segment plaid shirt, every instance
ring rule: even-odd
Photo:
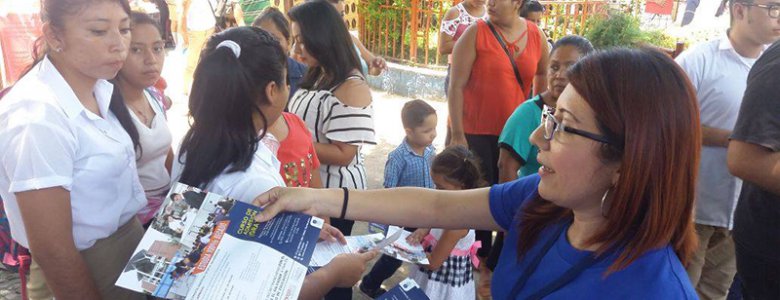
[[[426,147],[422,156],[415,153],[405,139],[395,150],[388,154],[388,159],[385,166],[384,177],[384,188],[401,187],[415,187],[434,188],[433,181],[430,172],[431,165],[435,154],[435,148],[431,145]]]

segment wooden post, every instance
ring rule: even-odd
[[[410,31],[410,61],[417,63],[417,41],[419,29],[419,21],[418,17],[419,9],[419,0],[411,0],[410,10],[411,14]]]

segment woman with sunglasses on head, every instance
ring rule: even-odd
[[[410,188],[365,191],[290,189],[274,189],[256,198],[255,203],[266,207],[257,219],[266,220],[283,210],[342,217],[408,226],[454,229],[473,228],[506,231],[506,240],[493,278],[492,295],[497,299],[698,299],[683,267],[697,246],[692,217],[701,136],[695,94],[685,74],[667,55],[653,50],[616,49],[587,56],[573,66],[567,75],[570,81],[558,100],[556,109],[545,110],[543,123],[531,136],[532,142],[540,149],[538,174],[488,188],[463,191],[440,191]]]
[[[113,88],[107,80],[115,77],[122,67],[128,54],[131,35],[130,9],[127,0],[43,0],[42,4],[43,36],[46,51],[36,53],[36,61],[0,103],[0,196],[4,202],[14,240],[31,251],[33,257],[27,289],[30,299],[146,299],[143,295],[117,287],[115,282],[144,233],[136,215],[147,202],[136,168],[136,154],[131,140],[120,124],[118,116],[125,106],[109,107]]]

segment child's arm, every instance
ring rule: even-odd
[[[319,168],[314,168],[310,171],[311,173],[311,181],[309,187],[314,188],[322,188],[323,186],[322,182]]]
[[[331,142],[333,143],[315,143],[314,146],[321,163],[325,164],[345,166],[349,165],[357,154],[358,146],[336,141]]]
[[[392,188],[397,187],[402,174],[404,168],[403,164],[403,160],[395,155],[393,151],[389,155],[385,165],[384,176],[384,181],[383,186],[386,188]]]
[[[438,270],[448,258],[453,249],[460,239],[461,239],[467,235],[469,230],[445,230],[433,250],[428,256],[429,264],[424,267],[432,271]]]

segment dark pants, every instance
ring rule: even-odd
[[[382,255],[373,266],[370,272],[363,277],[361,285],[365,290],[374,291],[378,289],[384,281],[392,276],[401,266],[403,262],[390,256]]]
[[[334,288],[327,294],[324,299],[329,300],[335,300],[352,299],[352,288]],[[351,235],[352,229],[354,225],[355,221],[335,218],[331,218],[331,226],[335,227],[341,231],[345,236]]]
[[[498,167],[497,167],[499,151],[498,144],[498,136],[488,135],[477,135],[465,134],[470,150],[480,159],[480,168],[483,174],[484,180],[491,185],[497,183],[498,175]],[[490,254],[493,249],[492,232],[488,231],[476,230],[476,239],[482,243],[482,247],[478,251],[477,255],[483,258],[494,255],[496,261],[501,248],[496,249],[495,254]]]
[[[737,263],[737,273],[739,274],[742,284],[742,295],[744,299],[749,300],[780,299],[780,262],[751,254],[744,248],[739,243],[735,243]]]
[[[742,283],[741,279],[739,275],[740,274],[736,274],[732,283],[732,285],[729,290],[727,297],[727,300],[741,300],[743,299],[741,287]]]

